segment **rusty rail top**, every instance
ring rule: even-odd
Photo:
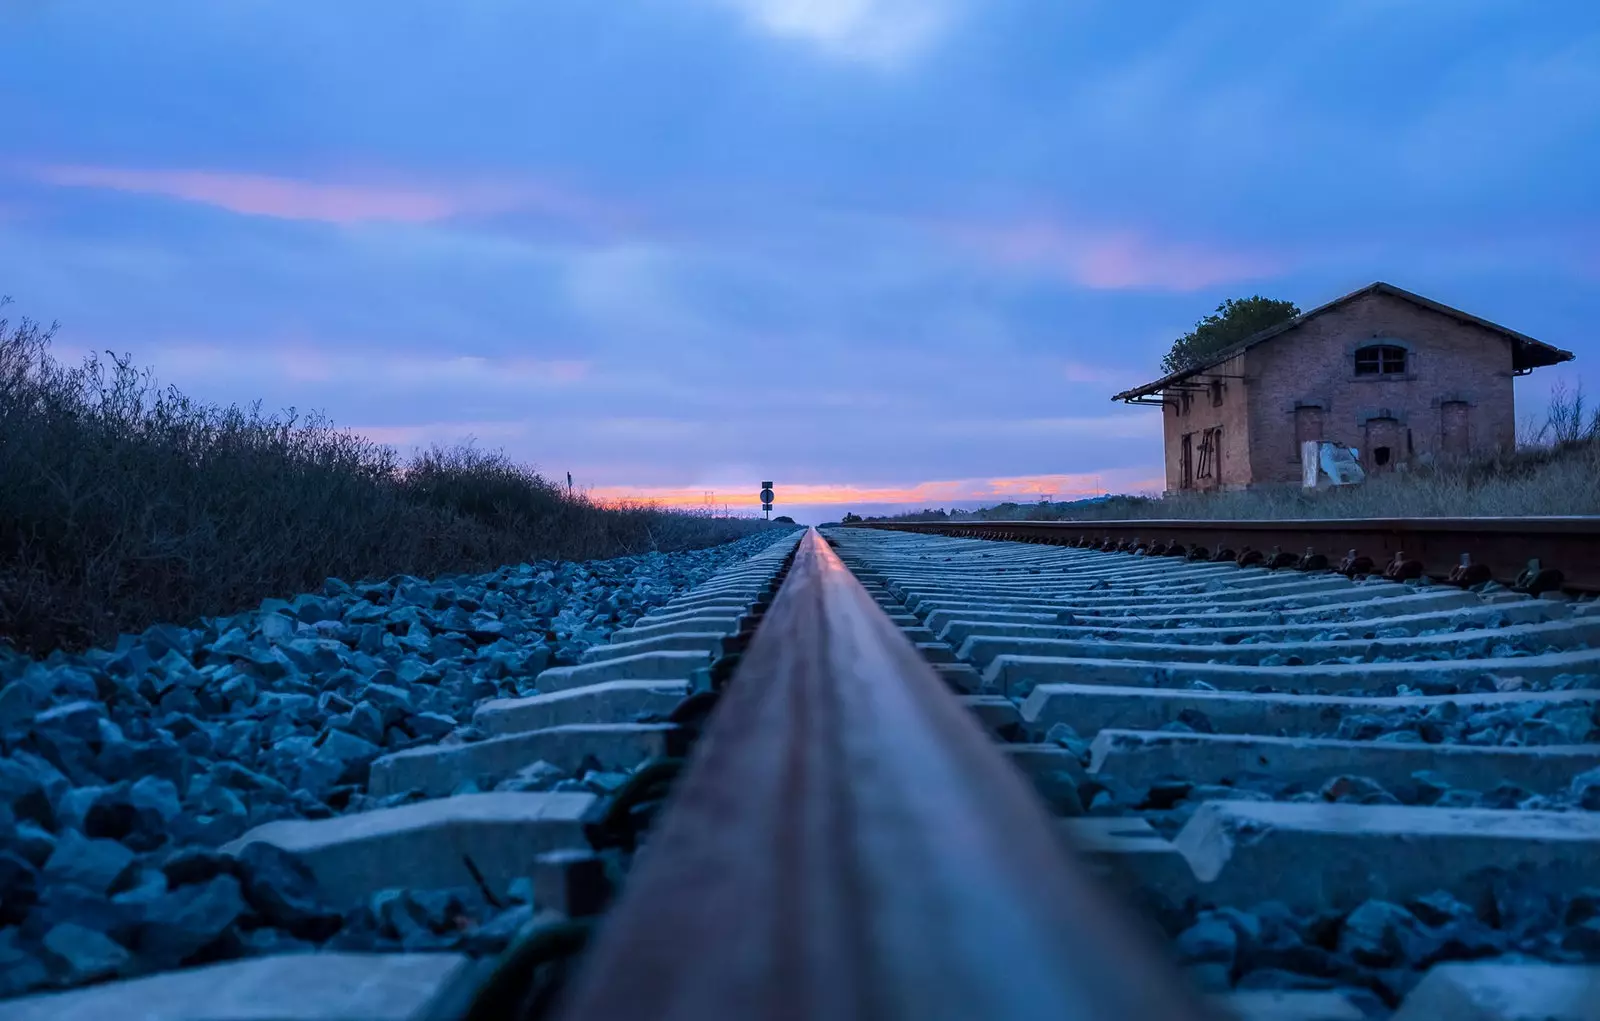
[[[813,528],[804,536],[788,573],[623,889],[557,1007],[560,1021],[614,1020],[999,1021],[1082,1019],[1184,1019],[1210,1016],[1136,928],[1071,857],[1059,832],[1024,780]]]
[[[1600,516],[1214,520],[1135,519],[1131,520],[860,522],[852,526],[959,536],[1059,543],[1089,542],[1200,547],[1214,555],[1219,551],[1268,553],[1275,549],[1295,558],[1311,550],[1335,566],[1353,550],[1379,572],[1399,554],[1418,565],[1418,572],[1443,581],[1461,564],[1463,554],[1487,576],[1507,584],[1515,581],[1535,558],[1545,570],[1560,571],[1559,586],[1579,592],[1600,592]]]

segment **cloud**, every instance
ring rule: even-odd
[[[693,260],[685,251],[669,246],[644,243],[626,243],[567,254],[563,268],[562,288],[573,309],[587,321],[609,330],[646,336],[700,336],[714,329],[703,312],[686,294],[685,285]]]
[[[919,436],[1031,439],[1049,439],[1085,441],[1102,441],[1112,439],[1158,439],[1162,432],[1159,416],[1122,412],[1104,416],[1026,416],[1018,408],[1015,417],[994,416],[975,418],[941,416],[919,424]]]
[[[713,0],[743,16],[754,27],[773,36],[800,41],[836,58],[882,67],[897,67],[922,54],[944,34],[956,15],[956,0]]]
[[[187,170],[147,170],[127,168],[80,166],[49,166],[38,169],[37,177],[46,183],[66,187],[93,188],[159,196],[219,207],[236,213],[285,219],[346,223],[374,220],[423,223],[445,219],[460,211],[460,205],[448,196],[412,190],[314,183],[259,175]]]
[[[525,436],[529,430],[528,423],[517,421],[444,421],[418,424],[384,425],[359,425],[348,427],[348,431],[358,434],[378,443],[400,448],[425,446],[436,443],[449,445],[474,440],[510,439]]]
[[[442,188],[320,182],[257,174],[185,169],[150,169],[73,165],[48,165],[32,169],[35,179],[59,187],[98,189],[157,196],[224,209],[241,215],[342,224],[381,222],[428,224],[467,215],[525,211],[602,226],[616,226],[628,218],[619,208],[544,183],[471,183]]]
[[[338,384],[348,387],[436,389],[449,386],[488,390],[521,389],[539,385],[568,386],[585,382],[591,375],[592,363],[581,359],[491,358],[470,355],[434,356],[361,352],[299,342],[287,343],[261,342],[245,350],[209,344],[166,345],[152,349],[151,360],[158,375],[181,376],[188,383],[200,378],[212,383],[226,379],[258,381],[275,378],[299,383]]]
[[[1530,161],[1547,164],[1568,162],[1574,141],[1591,132],[1600,114],[1600,34],[1581,35],[1569,46],[1532,53],[1511,50],[1504,60],[1487,66],[1481,61],[1464,60],[1447,70],[1439,90],[1444,99],[1407,124],[1386,152],[1421,187],[1474,199],[1487,187],[1514,184],[1520,189],[1528,183]],[[1588,178],[1579,186],[1588,192]],[[1541,167],[1541,178],[1550,172]]]
[[[1281,260],[1265,253],[1215,246],[1153,239],[1137,228],[1071,228],[1043,219],[1000,224],[959,225],[939,229],[992,266],[1053,278],[1093,290],[1146,290],[1192,292],[1219,284],[1279,275],[1287,269]]]
[[[1135,378],[1136,374],[1131,374],[1125,369],[1113,368],[1070,360],[1061,363],[1061,375],[1067,382],[1074,383],[1107,386],[1119,386]]]
[[[603,417],[582,423],[579,427],[591,434],[611,440],[656,441],[680,441],[712,435],[718,432],[718,423],[656,416],[633,417]]]

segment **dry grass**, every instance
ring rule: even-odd
[[[495,452],[463,447],[430,450],[404,461],[392,450],[331,426],[325,419],[198,403],[136,370],[126,356],[65,367],[48,354],[53,327],[0,318],[0,640],[37,654],[107,641],[153,624],[235,612],[264,598],[313,590],[330,576],[348,579],[477,571],[535,558],[579,559],[712,546],[765,528],[764,522],[633,507],[599,507]]]
[[[974,511],[929,510],[882,520],[1024,520],[1245,519],[1587,515],[1600,514],[1600,410],[1586,409],[1581,389],[1570,393],[1559,387],[1553,391],[1548,418],[1523,448],[1500,456],[1461,463],[1424,466],[1408,472],[1374,476],[1362,485],[1307,491],[1297,486],[1210,494],[1186,493],[1163,497],[1120,496],[1067,503],[1003,504]]]

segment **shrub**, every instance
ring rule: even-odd
[[[1535,444],[1559,449],[1600,440],[1600,408],[1591,409],[1585,414],[1585,396],[1580,383],[1570,393],[1563,382],[1557,382],[1552,388],[1545,421],[1533,436]]]
[[[715,545],[764,528],[762,521],[670,512],[642,506],[599,506],[581,497],[571,497],[532,469],[470,446],[427,449],[405,462],[391,449],[334,427],[323,417],[200,404],[134,368],[129,357],[90,356],[79,367],[62,366],[48,354],[55,327],[0,318],[0,639],[36,653],[103,642],[154,623],[236,612],[265,598],[315,589],[329,576],[349,579],[478,571],[538,557],[578,559]]]

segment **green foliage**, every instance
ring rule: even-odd
[[[427,450],[404,462],[390,449],[334,427],[320,417],[262,415],[259,408],[207,406],[155,383],[125,358],[90,358],[77,368],[62,366],[48,355],[52,329],[25,318],[10,324],[0,316],[0,641],[39,653],[103,642],[156,623],[235,613],[266,598],[316,590],[326,580],[482,571],[535,558],[581,559],[716,545],[766,527],[762,521],[668,512],[645,506],[598,506],[502,456],[465,447]]]
[[[860,516],[850,512],[847,512],[841,520],[841,523],[846,524],[857,523],[863,520]]]
[[[773,523],[778,524],[788,524],[792,525],[796,523],[792,517],[785,515],[780,515],[772,519]]]
[[[1170,351],[1163,359],[1163,370],[1169,373],[1183,370],[1204,363],[1209,356],[1259,332],[1280,324],[1300,314],[1300,310],[1293,303],[1255,295],[1249,298],[1229,299],[1218,306],[1215,312],[1199,321],[1194,330],[1175,341]]]

